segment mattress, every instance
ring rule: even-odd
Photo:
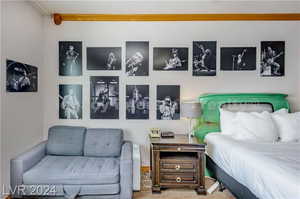
[[[210,158],[229,175],[249,189],[256,196],[261,199],[300,199],[300,143],[293,142],[287,143],[261,143],[246,141],[235,140],[228,136],[220,133],[211,133],[206,136],[205,141],[207,144],[207,153]]]

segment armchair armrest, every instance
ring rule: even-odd
[[[17,186],[22,185],[23,181],[23,173],[27,171],[35,165],[45,156],[46,152],[46,142],[48,141],[43,141],[35,146],[24,153],[13,159],[11,159],[10,163],[10,167],[11,187],[13,191]]]
[[[120,185],[121,189],[120,194],[120,199],[132,199],[133,191],[133,146],[131,142],[127,141],[125,141],[122,147],[120,161]]]

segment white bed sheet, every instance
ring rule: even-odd
[[[300,199],[300,143],[291,142],[289,143],[261,143],[236,140],[233,139],[229,136],[218,133],[211,133],[206,136],[205,141],[207,144],[207,154],[213,159],[216,164],[237,181],[245,186],[260,199]]]

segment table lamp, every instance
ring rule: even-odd
[[[181,116],[190,120],[188,131],[188,134],[189,142],[191,142],[191,134],[193,130],[192,129],[192,120],[200,117],[201,115],[201,104],[199,102],[193,101],[183,101],[181,105]]]

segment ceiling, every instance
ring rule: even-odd
[[[54,13],[79,13],[83,14],[87,13],[100,14],[134,14],[147,13],[151,14],[160,13],[180,13],[184,14],[193,13],[300,13],[300,0],[294,1],[265,0],[257,1],[233,0],[229,1],[221,0],[179,0],[175,1],[169,0],[138,0],[134,1],[122,0],[77,0],[73,1],[69,0],[28,0],[44,15],[50,15]]]

